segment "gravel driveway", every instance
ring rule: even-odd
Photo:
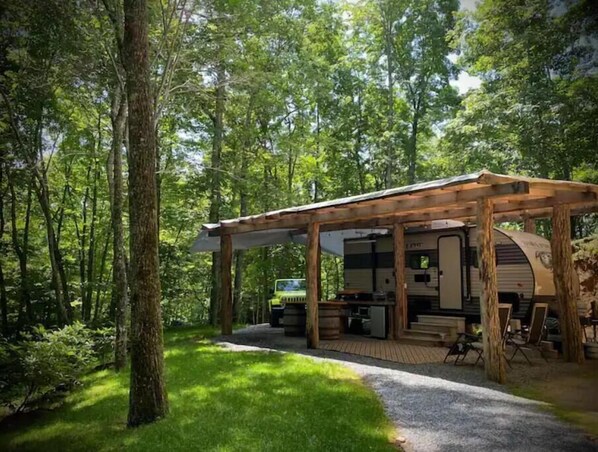
[[[590,440],[579,430],[558,420],[544,409],[541,403],[514,396],[506,392],[504,387],[486,381],[482,371],[468,366],[457,367],[447,364],[406,365],[322,350],[309,351],[305,349],[305,339],[287,338],[277,330],[258,325],[237,331],[234,335],[226,338],[217,338],[216,342],[234,351],[275,349],[281,351],[290,351],[308,355],[314,358],[333,361],[353,369],[374,389],[383,402],[386,412],[407,442],[401,446],[407,451],[433,452],[438,451],[521,451],[529,452],[560,451],[566,452],[583,451],[598,451],[598,445]]]

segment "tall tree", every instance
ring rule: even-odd
[[[168,405],[164,376],[163,339],[160,300],[161,295],[158,252],[158,226],[156,168],[156,141],[150,81],[148,28],[148,9],[147,0],[124,0],[124,57],[129,115],[129,192],[131,260],[131,378],[128,425],[132,427],[151,422],[167,415]]]

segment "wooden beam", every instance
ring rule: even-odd
[[[307,289],[306,298],[306,325],[307,347],[313,349],[318,348],[319,344],[318,300],[318,287],[317,289],[318,279],[317,275],[319,236],[319,223],[310,223],[308,226],[307,243],[306,270]]]
[[[321,244],[319,239],[318,241],[317,256],[317,297],[318,301],[323,299],[322,298],[322,257]]]
[[[393,228],[394,271],[395,275],[395,303],[393,315],[393,321],[394,331],[391,333],[394,339],[400,338],[407,327],[407,301],[405,267],[405,229],[404,224],[396,223]]]
[[[221,236],[220,243],[221,281],[220,295],[221,299],[220,307],[221,311],[221,329],[222,335],[232,335],[232,278],[231,274],[232,268],[232,257],[233,253],[232,238],[230,234],[225,235]]]
[[[503,213],[494,215],[495,222],[520,221],[525,217],[537,219],[542,218],[552,218],[553,207],[547,207],[542,209],[530,210],[518,210],[511,212]],[[583,205],[584,204],[571,208],[571,216],[581,215],[598,212],[598,204],[591,204]],[[465,222],[470,221],[475,221],[476,216],[472,216],[456,217],[452,218]],[[422,224],[423,222],[418,223]]]
[[[336,222],[349,220],[354,221],[361,218],[371,218],[383,216],[416,213],[429,209],[445,209],[449,206],[472,202],[481,197],[497,197],[529,194],[529,186],[525,183],[516,182],[507,184],[460,191],[454,191],[431,196],[409,197],[409,195],[404,199],[363,207],[345,209],[335,212],[315,216],[314,219],[320,223]]]
[[[541,211],[544,216],[546,210],[559,203],[586,205],[598,211],[598,194],[588,191],[582,192],[576,191],[567,193],[559,192],[557,196],[543,198],[523,199],[518,196],[526,194],[527,186],[520,183],[512,183],[461,191],[455,191],[435,196],[413,197],[386,203],[358,208],[344,207],[324,214],[312,213],[311,216],[304,214],[294,214],[268,221],[261,219],[244,224],[221,222],[222,233],[238,233],[279,228],[305,228],[310,221],[329,224],[354,223],[381,218],[387,220],[388,224],[399,222],[413,223],[445,219],[476,218],[475,201],[481,197],[496,199],[494,213],[525,212],[529,217],[534,216],[531,212],[535,210]],[[377,221],[378,225],[385,221]]]
[[[415,214],[403,214],[339,223],[330,223],[321,225],[320,232],[348,229],[371,228],[392,228],[394,223],[400,222],[406,225],[413,226],[429,225],[433,220],[452,219],[467,222],[475,222],[477,218],[475,204],[470,207],[464,207],[431,211]],[[520,221],[525,217],[532,219],[552,216],[552,205],[556,202],[552,198],[540,203],[536,200],[502,203],[496,201],[494,218],[495,222],[512,221]],[[581,204],[575,204],[571,211],[573,215],[580,215],[594,212],[598,212],[598,203],[587,203],[580,200]],[[297,234],[306,233],[306,228],[296,230]],[[580,198],[577,194],[574,199],[583,200],[585,195]]]
[[[562,336],[563,354],[565,361],[575,362],[581,365],[584,361],[584,354],[581,328],[577,310],[577,301],[579,297],[579,286],[574,277],[572,253],[570,238],[570,206],[562,204],[554,207],[552,222],[553,228],[551,242],[551,246],[553,269],[553,276],[559,308],[559,322]]]
[[[506,365],[504,356],[499,317],[497,281],[494,238],[493,217],[493,205],[491,199],[480,199],[477,203],[477,249],[481,288],[481,295],[480,299],[485,371],[487,379],[503,384],[506,382]]]
[[[238,233],[259,230],[290,227],[295,228],[305,227],[310,221],[320,223],[333,223],[378,217],[395,214],[408,214],[436,208],[440,210],[449,206],[473,202],[480,197],[495,197],[521,195],[529,194],[529,188],[526,183],[518,182],[514,182],[506,184],[463,190],[450,191],[441,194],[426,196],[419,196],[401,195],[397,200],[381,202],[376,204],[357,207],[350,205],[339,206],[332,211],[328,210],[324,213],[320,213],[316,210],[309,215],[303,213],[287,213],[280,217],[276,215],[272,220],[267,220],[268,214],[253,217],[235,222],[221,222],[221,227],[225,228],[228,233]]]

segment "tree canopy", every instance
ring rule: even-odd
[[[474,11],[462,11],[457,0],[385,0],[333,1],[305,0],[162,0],[149,2],[149,72],[154,136],[157,146],[156,174],[162,312],[165,324],[217,321],[217,255],[191,255],[189,249],[202,223],[479,170],[598,182],[598,124],[597,12],[594,2],[482,0]],[[9,337],[37,323],[52,327],[80,320],[89,325],[125,324],[130,266],[129,164],[129,113],[126,85],[122,0],[93,2],[6,0],[0,13],[0,202],[0,298],[2,332]],[[304,276],[304,250],[291,245],[235,253],[235,315],[239,321],[259,321],[266,315],[266,300],[274,278]],[[323,290],[330,294],[342,285],[342,261],[326,256],[323,261]],[[577,221],[573,230],[578,238],[595,231],[597,218],[589,216]],[[481,86],[459,93],[458,78],[465,73],[479,78]]]

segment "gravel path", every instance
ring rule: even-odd
[[[388,415],[396,425],[400,434],[407,440],[402,446],[407,451],[435,452],[440,451],[513,451],[538,452],[551,451],[598,451],[598,445],[586,438],[582,432],[560,421],[544,410],[541,403],[514,396],[506,392],[504,387],[486,381],[482,371],[468,366],[457,367],[447,364],[406,365],[340,353],[321,350],[309,351],[305,349],[304,339],[288,338],[281,334],[281,330],[258,325],[237,331],[230,337],[215,340],[232,351],[259,350],[269,350],[290,351],[308,355],[314,358],[333,361],[353,369],[373,388],[382,400]]]

